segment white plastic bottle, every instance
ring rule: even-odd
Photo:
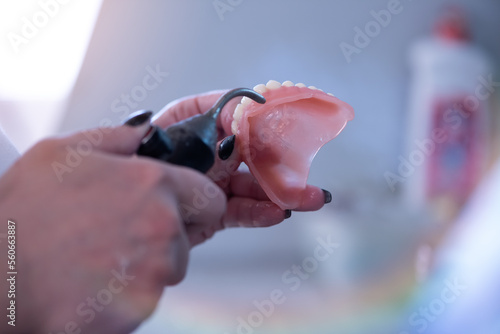
[[[488,82],[492,75],[491,63],[483,52],[471,42],[466,22],[461,12],[455,9],[449,11],[439,20],[432,37],[418,41],[412,46],[410,55],[412,74],[410,93],[410,110],[406,154],[400,158],[400,172],[407,173],[404,188],[405,196],[410,205],[419,208],[428,204],[436,204],[441,209],[446,208],[446,216],[453,215],[465,201],[481,177],[487,157],[489,101],[494,89]]]

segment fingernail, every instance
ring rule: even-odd
[[[234,149],[235,143],[235,134],[231,136],[227,137],[221,142],[219,146],[218,155],[221,160],[227,160],[231,155]]]
[[[124,125],[135,127],[142,125],[150,120],[153,114],[151,111],[141,110],[128,115],[130,116],[124,121]]]
[[[292,213],[293,212],[289,209],[285,210],[285,219],[287,219],[291,217]]]
[[[332,194],[328,191],[324,189],[322,189],[322,190],[324,194],[324,203],[326,204],[331,202],[332,200]]]

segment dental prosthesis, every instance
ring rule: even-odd
[[[235,108],[231,128],[232,133],[236,136],[236,144],[243,160],[266,193],[271,201],[283,209],[294,209],[298,207],[306,188],[309,171],[313,159],[321,147],[334,138],[343,130],[347,122],[354,118],[354,112],[351,106],[330,94],[325,93],[313,86],[307,87],[301,83],[294,85],[291,81],[279,82],[272,80],[265,84],[256,85],[253,90],[263,95],[267,102],[260,104],[247,97],[243,97],[240,104]]]

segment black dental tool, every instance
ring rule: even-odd
[[[218,138],[217,119],[223,107],[232,99],[239,96],[245,96],[257,102],[262,104],[266,102],[265,98],[260,94],[248,88],[238,88],[232,90],[221,96],[211,109],[203,114],[197,115],[170,126],[164,130],[153,124],[143,140],[136,154],[151,157],[178,165],[190,167],[199,171],[205,173],[213,166],[215,159],[216,144]]]

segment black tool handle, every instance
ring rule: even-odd
[[[147,156],[178,165],[190,167],[205,174],[213,165],[215,161],[216,144],[218,138],[217,119],[221,111],[225,104],[235,97],[240,96],[246,96],[261,104],[266,102],[265,98],[260,94],[248,88],[238,88],[232,90],[221,96],[211,109],[203,114],[197,115],[175,124],[163,130],[154,125],[143,140],[137,152],[138,155]]]

